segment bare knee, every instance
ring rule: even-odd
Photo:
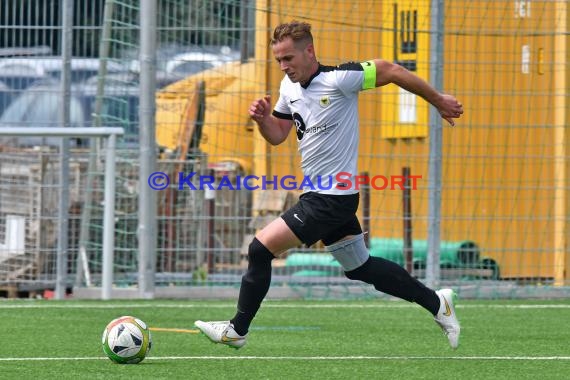
[[[256,234],[256,238],[276,257],[288,249],[301,245],[301,242],[285,222],[282,218],[277,218],[270,223]]]

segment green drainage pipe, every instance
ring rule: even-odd
[[[440,256],[440,265],[447,267],[462,267],[478,264],[480,252],[477,244],[472,241],[465,240],[463,241],[445,241],[441,242]],[[403,266],[405,261],[403,249],[403,241],[400,239],[384,238],[370,238],[370,253],[372,256],[381,257],[397,263]],[[286,266],[294,266],[307,268],[308,267],[340,267],[339,263],[329,254],[323,253],[290,253],[286,260]],[[425,267],[427,259],[427,240],[414,240],[412,244],[414,267]]]

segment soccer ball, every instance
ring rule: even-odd
[[[151,348],[151,334],[146,324],[141,320],[131,316],[122,316],[110,322],[106,327],[103,333],[102,338],[103,352],[114,362],[124,364],[135,364],[141,362],[146,356]]]

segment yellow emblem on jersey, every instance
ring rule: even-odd
[[[322,96],[320,99],[319,103],[321,107],[325,108],[329,106],[331,104],[330,97],[328,96]]]

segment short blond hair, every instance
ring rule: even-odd
[[[287,38],[291,38],[295,43],[302,42],[309,44],[313,44],[313,37],[311,31],[311,24],[294,20],[292,22],[286,23],[281,24],[276,27],[273,33],[273,37],[271,41],[272,46],[282,41]]]

